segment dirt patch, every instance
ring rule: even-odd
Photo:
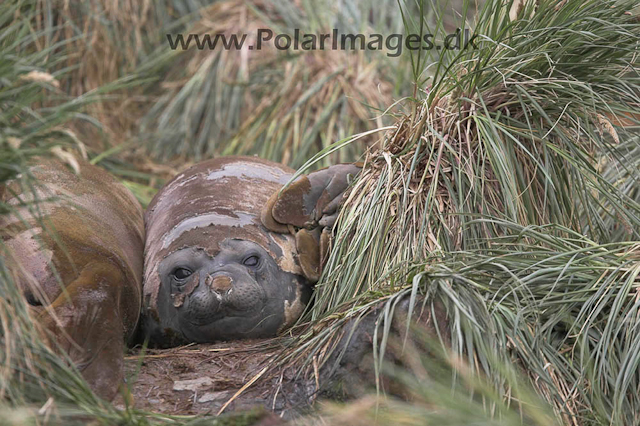
[[[315,388],[312,382],[294,381],[295,372],[266,369],[275,355],[279,354],[283,348],[277,339],[267,340],[193,345],[161,350],[148,349],[143,355],[140,348],[133,348],[125,359],[125,372],[133,394],[135,407],[151,411],[174,415],[215,414],[263,407],[280,415],[285,419],[294,417],[309,408]]]
[[[125,360],[125,373],[131,388],[136,408],[173,415],[217,414],[261,408],[275,413],[285,419],[290,419],[309,412],[315,399],[348,401],[376,391],[372,355],[374,332],[382,304],[359,321],[350,321],[334,331],[332,341],[319,348],[312,365],[305,367],[305,374],[301,374],[301,364],[292,363],[287,369],[275,367],[275,358],[291,351],[291,336],[262,340],[227,342],[215,344],[196,344],[168,349],[150,349],[143,355],[140,348],[131,349]],[[442,305],[436,302],[434,309],[438,317],[435,323],[431,310],[414,312],[419,326],[435,337],[434,323],[440,327],[439,334],[448,340],[447,320]],[[407,299],[397,306],[390,343],[405,336],[407,304]],[[391,378],[382,377],[380,383],[390,394],[405,398],[403,388]],[[398,353],[394,353],[394,345],[388,345],[385,355],[390,362],[402,363],[402,342]]]

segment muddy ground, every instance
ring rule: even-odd
[[[290,419],[309,412],[316,399],[346,401],[375,390],[372,353],[373,332],[379,312],[375,309],[358,323],[349,324],[340,331],[336,331],[331,338],[336,343],[334,351],[326,352],[328,345],[313,357],[313,363],[303,372],[297,367],[279,368],[276,363],[277,356],[288,352],[284,346],[292,340],[284,336],[272,339],[226,342],[215,344],[196,344],[168,349],[131,349],[125,359],[125,371],[136,408],[172,415],[218,414],[260,408],[273,412],[284,419]],[[418,322],[429,330],[433,330],[431,314],[418,314]],[[393,394],[402,395],[401,391],[394,391],[383,377],[381,385]],[[399,321],[392,329],[406,330],[406,323]],[[440,318],[441,335],[446,335],[445,321]],[[393,360],[390,346],[386,352],[386,357]]]
[[[274,412],[287,420],[308,410],[315,390],[314,381],[303,380],[293,381],[296,372],[265,368],[273,357],[281,352],[282,347],[277,339],[270,340],[194,345],[162,350],[147,349],[143,357],[141,348],[133,348],[125,359],[126,378],[131,385],[135,408],[168,414],[184,415],[199,414],[216,414],[262,407]]]

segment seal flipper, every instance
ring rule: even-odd
[[[270,198],[262,211],[261,218],[263,225],[273,232],[285,233],[289,232],[295,235],[299,259],[306,278],[313,282],[317,281],[321,273],[323,264],[328,252],[330,229],[335,224],[344,193],[349,186],[353,177],[361,171],[361,164],[339,164],[313,172],[308,175],[302,176],[290,185],[282,190],[275,192]]]
[[[140,299],[121,294],[122,282],[127,278],[113,263],[106,261],[86,264],[78,278],[65,287],[64,291],[53,301],[51,305],[40,313],[40,319],[48,333],[54,348],[65,351],[97,395],[106,400],[112,400],[124,381],[124,360],[125,340],[133,330],[125,330],[123,315],[140,313]]]
[[[337,210],[345,191],[351,183],[351,179],[360,172],[361,168],[360,164],[339,164],[322,169],[300,177],[286,188],[273,194],[264,209],[262,216],[264,225],[274,232],[283,232],[282,225],[292,225],[299,228],[314,228],[324,217],[333,215]]]

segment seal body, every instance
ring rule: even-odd
[[[222,157],[197,164],[177,176],[161,189],[149,206],[145,218],[146,231],[143,300],[143,329],[155,345],[168,346],[190,342],[210,342],[235,339],[269,337],[293,324],[302,312],[310,294],[310,284],[303,274],[296,254],[295,237],[270,231],[260,221],[260,212],[272,194],[280,189],[292,176],[293,170],[272,162],[253,157]]]
[[[79,174],[60,161],[40,158],[29,170],[35,181],[22,177],[8,183],[0,192],[3,201],[14,208],[13,213],[0,217],[0,235],[3,241],[3,250],[19,286],[49,338],[54,340],[54,346],[67,352],[91,387],[103,398],[112,399],[123,381],[124,351],[125,341],[133,336],[139,319],[141,302],[144,233],[143,212],[137,200],[123,185],[101,168],[79,161]]]

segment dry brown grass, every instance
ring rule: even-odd
[[[375,108],[383,109],[394,101],[392,97],[394,77],[381,52],[376,56],[363,52],[323,51],[277,51],[272,41],[264,43],[262,50],[189,50],[178,54],[180,58],[162,83],[159,101],[145,120],[144,129],[160,134],[151,141],[151,151],[159,157],[169,158],[173,155],[194,157],[235,154],[255,154],[298,167],[308,156],[335,141],[351,134],[380,127],[382,120]],[[282,14],[269,3],[256,0],[248,3],[220,2],[202,10],[202,19],[187,32],[198,34],[247,34],[246,45],[256,44],[257,29],[268,28],[275,33],[292,31]],[[305,32],[310,11],[291,3],[289,12],[301,23],[301,30]],[[357,154],[353,152],[331,155],[330,162],[348,161]],[[306,31],[330,32],[329,23],[320,28],[313,28]]]
[[[56,45],[55,54],[60,57],[64,57],[64,61],[56,64],[54,70],[59,73],[60,89],[67,96],[78,97],[103,87],[136,70],[153,46],[150,41],[159,40],[162,23],[158,17],[160,8],[164,11],[165,5],[160,2],[123,0],[104,0],[76,3],[66,0],[39,0],[36,4],[36,12],[33,24],[33,31],[41,33],[37,45],[40,50]],[[132,134],[137,119],[141,115],[140,90],[129,88],[110,93],[109,98],[89,105],[86,112],[101,125],[99,130],[93,123],[76,119],[72,126],[83,142],[98,152],[109,146],[115,145],[127,139]]]

